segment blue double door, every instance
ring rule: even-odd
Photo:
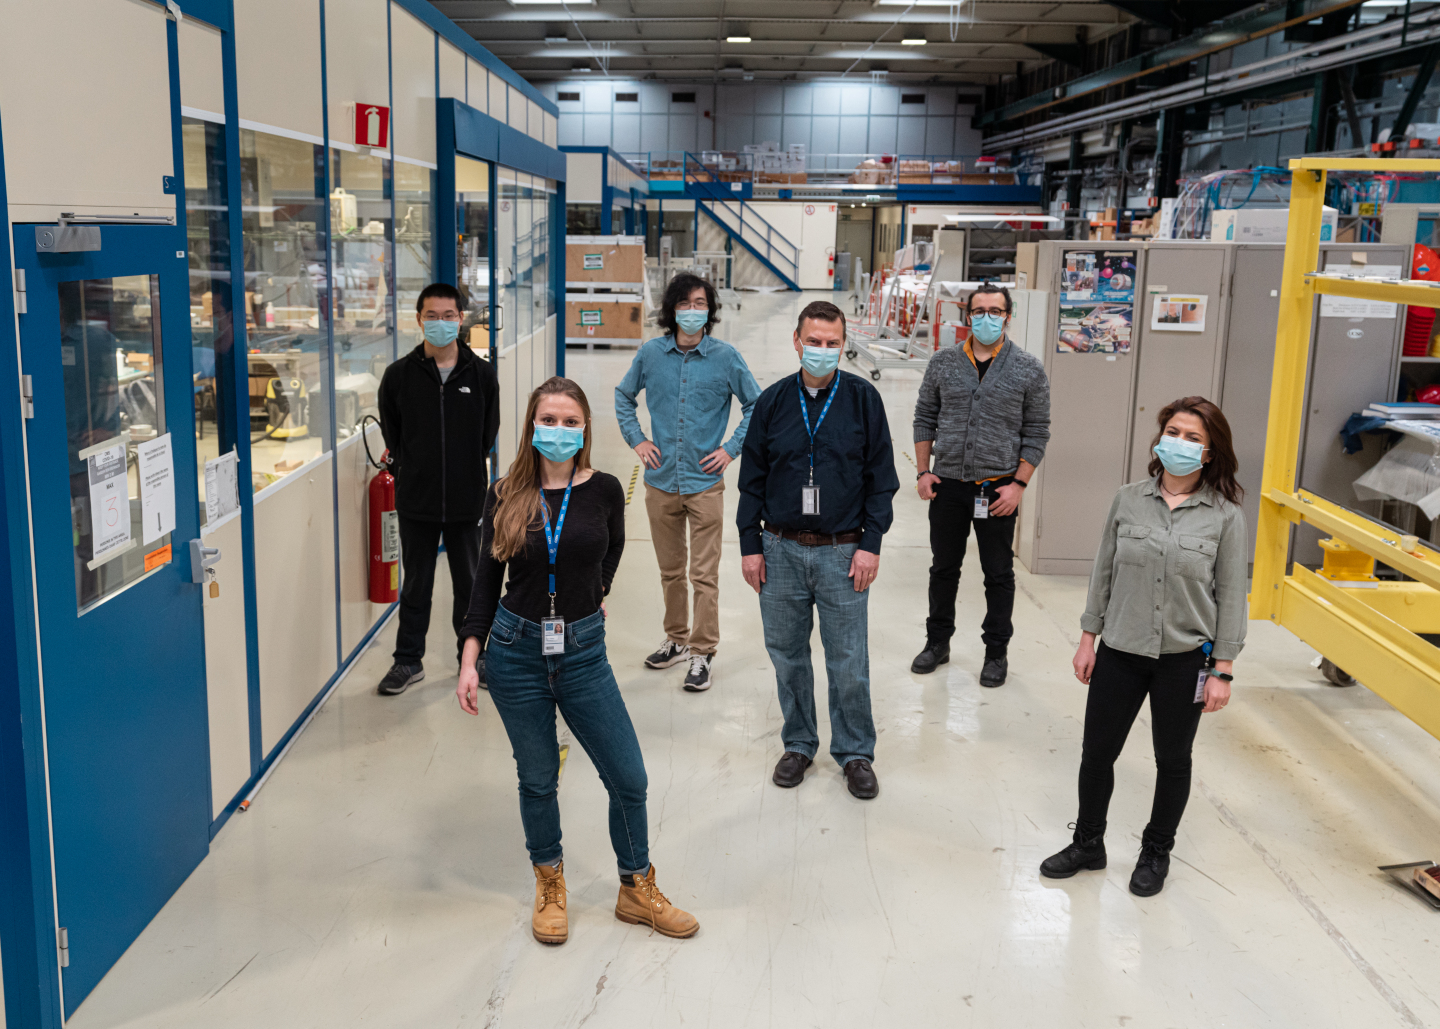
[[[192,371],[191,307],[185,237],[181,228],[165,225],[102,225],[99,250],[59,253],[48,250],[55,226],[15,226],[15,261],[25,278],[25,311],[19,316],[22,364],[34,414],[25,422],[56,903],[57,952],[66,1017],[72,1013],[208,852],[211,819],[202,588],[190,575],[190,541],[200,536],[195,439],[196,381]]]

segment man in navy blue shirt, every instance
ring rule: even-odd
[[[899,487],[885,412],[879,392],[866,380],[837,368],[846,337],[844,314],[833,304],[817,300],[802,310],[793,341],[802,367],[765,390],[756,403],[742,452],[737,519],[745,580],[759,593],[767,649],[774,665],[783,717],[782,739],[785,750],[771,778],[781,787],[799,786],[819,747],[810,646],[812,611],[818,611],[828,681],[832,755],[843,769],[850,793],[864,800],[879,794],[872,765],[876,734],[871,713],[868,660],[868,589],[878,573],[881,538],[893,522],[892,497]]]

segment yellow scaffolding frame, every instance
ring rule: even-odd
[[[1440,308],[1440,282],[1371,278],[1316,272],[1327,171],[1419,172],[1440,174],[1440,159],[1292,159],[1292,186],[1258,523],[1250,616],[1284,626],[1436,737],[1440,737],[1440,650],[1416,634],[1440,632],[1440,555],[1433,551],[1405,552],[1395,531],[1298,488],[1296,478],[1315,295],[1328,295]],[[1298,564],[1286,575],[1291,524],[1308,523],[1417,581],[1382,584],[1379,589],[1344,589]]]

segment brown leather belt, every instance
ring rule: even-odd
[[[862,539],[862,530],[853,530],[836,534],[827,534],[808,531],[778,528],[765,523],[764,530],[785,539],[797,542],[804,546],[824,546],[857,543]]]

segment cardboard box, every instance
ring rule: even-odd
[[[1284,208],[1239,208],[1212,211],[1210,239],[1217,241],[1248,242],[1285,242],[1288,227],[1289,211]],[[1323,209],[1320,238],[1322,242],[1334,241],[1336,237],[1338,210],[1327,205]]]
[[[566,283],[619,283],[636,284],[645,282],[644,261],[644,239],[638,236],[566,236]]]
[[[619,297],[607,295],[579,296],[572,294],[566,300],[566,325],[565,332],[567,343],[606,340],[642,341],[645,337],[642,303],[639,297]]]
[[[1032,242],[1017,242],[1016,247],[1015,265],[1016,285],[1019,289],[1034,288],[1045,288],[1038,284],[1036,272],[1038,257],[1038,243]]]

